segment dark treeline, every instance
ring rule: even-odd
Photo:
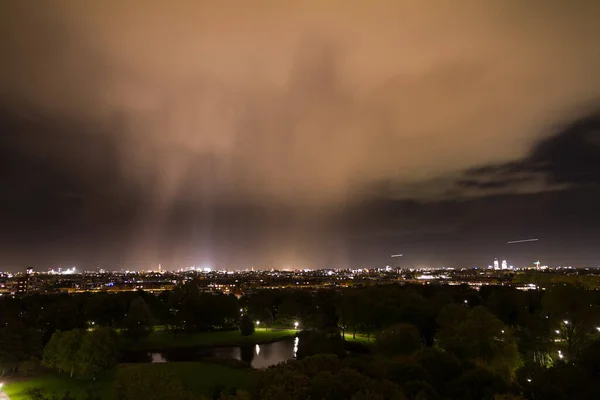
[[[295,322],[300,324],[298,360],[268,369],[249,391],[222,398],[270,399],[281,398],[365,399],[392,398],[430,399],[460,399],[527,398],[531,399],[600,398],[598,379],[600,375],[600,293],[562,284],[542,290],[521,291],[508,287],[483,287],[478,292],[466,286],[404,286],[394,285],[359,287],[337,290],[262,290],[239,299],[231,295],[203,293],[193,281],[155,296],[146,292],[104,293],[68,295],[34,295],[21,298],[0,298],[0,367],[3,373],[18,370],[25,373],[43,358],[45,366],[82,377],[94,377],[116,364],[116,351],[110,350],[110,358],[93,353],[96,347],[113,348],[112,340],[138,342],[158,325],[176,334],[239,329],[249,334],[253,327],[247,321],[259,321],[267,327],[292,327]]]

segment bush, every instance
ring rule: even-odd
[[[173,374],[137,369],[136,367],[119,369],[115,381],[115,391],[117,400],[168,400],[172,399],[189,400],[198,400],[195,396],[185,388],[181,382]]]

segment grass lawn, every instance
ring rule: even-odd
[[[360,334],[356,334],[354,339],[352,333],[350,333],[346,332],[344,336],[345,340],[349,342],[359,343],[365,345],[371,345],[375,344],[375,340],[374,335],[371,335],[370,339],[366,336],[368,335]]]
[[[148,363],[120,365],[116,368],[137,368],[146,371],[155,370],[172,373],[180,378],[185,386],[189,388],[195,394],[210,397],[214,386],[221,385],[227,388],[246,388],[252,380],[252,376],[255,371],[250,369],[239,369],[217,364],[194,362],[182,362],[180,363],[162,363],[152,364]],[[101,395],[102,400],[113,400],[112,383],[114,375],[95,381],[72,379],[65,375],[51,374],[13,382],[7,381],[2,390],[13,400],[28,400],[27,390],[31,388],[39,388],[48,393],[63,393],[70,392],[75,398],[84,398],[89,390]]]
[[[256,330],[254,334],[247,337],[242,336],[239,331],[204,332],[191,334],[177,333],[177,334],[164,330],[152,332],[147,338],[143,339],[139,345],[134,347],[146,349],[162,349],[186,347],[197,346],[222,346],[269,343],[291,337],[295,335],[297,331],[293,330],[267,330],[261,328]]]
[[[11,381],[11,377],[7,378],[2,390],[9,396],[11,400],[30,400],[26,392],[30,389],[39,388],[48,393],[59,393],[63,394],[69,391],[75,398],[85,398],[89,389],[97,393],[102,393],[103,399],[110,399],[110,397],[106,397],[105,393],[108,393],[113,377],[110,376],[97,381],[72,379],[66,375],[60,375],[52,373],[36,377],[28,378],[24,377],[19,380]]]

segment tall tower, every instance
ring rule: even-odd
[[[496,270],[500,269],[499,266],[499,261],[496,259],[495,258],[493,265],[494,265],[494,269]]]
[[[505,260],[503,260],[501,265],[501,269],[504,270],[506,270],[508,268],[507,261]]]

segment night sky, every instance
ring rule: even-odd
[[[178,268],[188,265],[236,268],[308,268],[400,265],[417,266],[487,267],[497,257],[519,267],[537,260],[550,265],[600,266],[600,2],[581,0],[567,2],[492,0],[253,1],[59,0],[3,0],[0,7],[0,271],[75,265],[82,269]],[[539,238],[535,243],[507,245],[508,240]],[[393,253],[404,253],[404,259],[389,259]]]

